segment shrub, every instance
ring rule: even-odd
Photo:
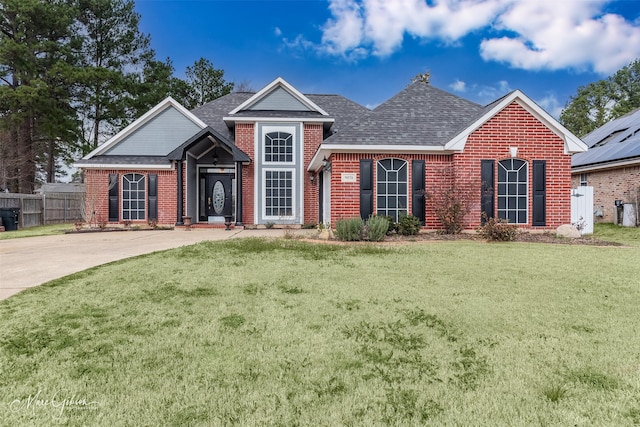
[[[358,217],[354,218],[342,219],[336,222],[336,235],[339,240],[346,241],[358,241],[362,239],[362,234],[364,226],[364,223],[362,219]]]
[[[483,213],[483,218],[485,219],[485,223],[478,228],[477,232],[489,241],[512,241],[516,240],[518,232],[517,226],[513,224],[509,224],[507,220],[493,217],[489,219],[485,213]]]
[[[436,172],[441,177],[442,181],[438,181],[433,189],[425,194],[434,208],[436,216],[442,225],[446,234],[459,234],[465,227],[465,218],[471,211],[477,200],[477,195],[481,187],[477,179],[471,176],[465,176],[455,172],[450,166],[445,166],[438,169]]]
[[[389,222],[387,218],[383,216],[371,216],[367,221],[365,225],[365,233],[367,240],[372,241],[383,241],[387,233],[389,226]]]
[[[412,215],[401,215],[400,219],[397,225],[397,232],[405,236],[414,235],[418,234],[420,227],[420,220],[416,217]]]
[[[398,232],[398,223],[395,222],[392,216],[386,215],[388,216],[383,216],[388,222],[388,227],[387,234],[390,234],[394,232]]]

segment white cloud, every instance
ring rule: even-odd
[[[483,59],[505,62],[514,67],[531,70],[547,69],[551,70],[568,68],[585,69],[590,68],[597,72],[604,74],[611,74],[640,55],[640,27],[634,25],[618,15],[609,14],[599,15],[603,1],[561,2],[546,2],[521,1],[516,3],[498,18],[497,28],[515,32],[518,36],[489,39],[482,41],[480,48]]]
[[[640,56],[640,23],[625,20],[622,16],[602,13],[606,0],[556,1],[540,0],[330,0],[329,8],[332,16],[323,27],[321,49],[327,53],[356,59],[368,55],[387,56],[401,48],[405,35],[425,40],[454,43],[473,31],[488,30],[506,35],[487,38],[481,42],[479,49],[483,59],[504,62],[514,67],[531,70],[572,68],[577,69],[590,69],[605,74],[613,72]]]
[[[548,94],[544,97],[536,101],[542,108],[550,114],[557,119],[559,118],[561,113],[563,109],[563,105],[560,104],[558,100],[554,94]]]
[[[475,92],[478,99],[485,103],[492,102],[497,99],[512,91],[512,89],[507,81],[502,80],[493,85],[482,85],[473,87],[473,92]]]
[[[465,82],[458,79],[457,80],[449,85],[449,86],[453,91],[457,92],[462,93],[466,91],[466,84]]]
[[[275,27],[274,30],[274,34],[276,37],[280,37],[282,35],[282,31],[279,27]]]

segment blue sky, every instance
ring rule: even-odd
[[[417,73],[430,70],[432,85],[481,104],[486,104],[514,89],[520,89],[549,112],[557,117],[570,96],[581,86],[608,76],[640,56],[640,0],[602,1],[598,0],[229,0],[136,0],[136,9],[141,15],[141,30],[151,35],[152,45],[159,59],[171,58],[178,76],[183,77],[185,68],[203,56],[223,70],[228,81],[245,82],[256,91],[280,75],[303,93],[338,93],[365,106],[374,107],[404,88]]]

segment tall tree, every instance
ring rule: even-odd
[[[164,62],[155,59],[155,53],[152,51],[145,60],[144,67],[139,76],[134,104],[136,111],[136,117],[141,115],[167,97],[170,96],[183,105],[187,105],[190,101],[191,97],[191,89],[185,81],[174,76],[174,68],[171,59],[167,58]]]
[[[229,93],[233,90],[234,84],[226,82],[224,78],[224,71],[221,69],[215,69],[213,65],[208,59],[201,58],[195,62],[193,66],[187,66],[185,74],[187,83],[191,89],[190,99],[185,106],[190,109],[195,108]]]
[[[134,0],[79,0],[80,12],[77,31],[83,36],[82,52],[84,69],[82,80],[83,90],[79,110],[84,123],[84,139],[81,144],[82,153],[87,154],[132,119],[136,112],[133,99],[138,74],[142,68],[142,60],[149,55],[150,38],[139,30],[140,15],[134,11]]]
[[[606,79],[600,80],[578,88],[576,95],[572,96],[561,113],[560,120],[567,128],[580,137],[585,135],[608,122],[640,107],[640,59],[635,61],[619,70],[614,74]]]
[[[3,156],[0,185],[15,192],[31,192],[34,187],[40,156],[46,151],[69,139],[73,133],[73,112],[69,107],[71,77],[69,72],[71,64],[75,62],[73,54],[74,38],[70,30],[76,11],[69,0],[53,0],[46,2],[35,0],[3,0],[0,6],[0,130],[3,134],[0,142]]]

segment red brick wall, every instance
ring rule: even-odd
[[[235,127],[235,140],[236,146],[246,153],[253,161],[248,165],[243,165],[242,174],[242,178],[243,201],[242,205],[243,209],[243,215],[242,222],[245,224],[254,224],[254,203],[255,161],[255,135],[253,123],[237,123]]]
[[[524,228],[532,228],[532,199],[531,195],[532,183],[532,160],[546,160],[546,224],[545,228],[555,228],[560,225],[570,223],[570,203],[571,185],[570,156],[564,154],[564,141],[545,126],[515,101],[470,135],[463,153],[454,154],[453,161],[456,173],[472,177],[480,177],[481,159],[490,159],[498,161],[510,158],[509,147],[518,147],[517,158],[529,162],[528,174],[529,188],[528,223]],[[480,223],[481,216],[479,198],[468,217],[468,228],[476,228]],[[497,165],[496,167],[494,182],[497,182]],[[476,185],[480,196],[479,179]],[[495,205],[497,210],[497,199]]]
[[[118,174],[119,199],[121,200],[122,184],[122,175],[129,173],[137,173],[145,175],[152,174],[158,174],[158,224],[165,225],[172,225],[176,223],[177,199],[177,175],[176,170],[157,170],[152,171],[138,170],[114,170],[86,169],[86,183],[87,201],[86,208],[88,212],[95,211],[95,221],[108,221],[108,212],[109,174],[114,173]],[[121,216],[121,206],[119,206],[119,223],[122,223]],[[141,221],[132,221],[132,223],[147,223],[148,219]],[[148,217],[148,199],[146,199],[146,214]]]
[[[360,216],[360,176],[359,167],[361,159],[373,159],[374,163],[380,160],[388,158],[396,158],[408,161],[409,165],[408,177],[411,177],[412,160],[425,160],[426,175],[425,180],[426,190],[442,185],[447,181],[447,177],[441,173],[442,169],[450,165],[452,157],[448,155],[411,155],[367,153],[336,153],[331,156],[332,171],[331,176],[331,222],[334,227],[337,220]],[[441,227],[435,216],[434,207],[427,199],[425,217],[425,228],[437,229]],[[342,173],[355,173],[358,181],[354,183],[341,183]],[[409,187],[408,212],[411,213],[413,208],[412,204],[411,189]],[[377,169],[374,164],[374,182],[377,182]],[[374,190],[374,213],[377,208]]]
[[[311,183],[307,168],[316,151],[322,142],[323,136],[323,124],[304,124],[304,152],[303,156],[304,160],[303,170],[304,194],[304,223],[318,223],[319,219],[319,212],[318,208],[319,194],[318,176],[314,174],[314,183]]]
[[[394,155],[338,153],[331,156],[332,167],[331,184],[331,220],[333,225],[340,219],[359,216],[359,193],[360,189],[359,164],[360,159],[371,159],[375,161],[391,157],[404,159],[410,162],[415,159],[424,159],[426,167],[426,187],[427,196],[425,214],[425,229],[439,229],[443,227],[437,218],[433,201],[428,195],[442,186],[446,188],[453,180],[472,195],[477,193],[477,197],[472,197],[472,210],[467,216],[466,228],[473,229],[479,225],[481,219],[480,204],[480,174],[481,160],[488,159],[499,161],[510,158],[509,147],[518,147],[517,158],[529,161],[529,190],[528,223],[522,228],[531,228],[532,216],[532,160],[546,160],[546,226],[541,228],[554,228],[570,222],[570,197],[571,191],[570,156],[564,154],[564,141],[536,119],[518,104],[514,102],[469,136],[464,152],[451,155]],[[341,183],[341,173],[356,173],[358,178],[356,183]],[[413,210],[409,196],[409,213]],[[374,183],[377,178],[374,166]],[[374,212],[376,202],[374,196]]]
[[[635,193],[639,191],[640,183],[640,165],[589,172],[587,174],[587,185],[594,187],[594,208],[601,207],[604,217],[595,217],[596,222],[615,222],[616,209],[615,206],[615,200],[621,200],[625,203],[635,203]],[[580,186],[580,173],[575,173],[572,177],[573,188]]]

